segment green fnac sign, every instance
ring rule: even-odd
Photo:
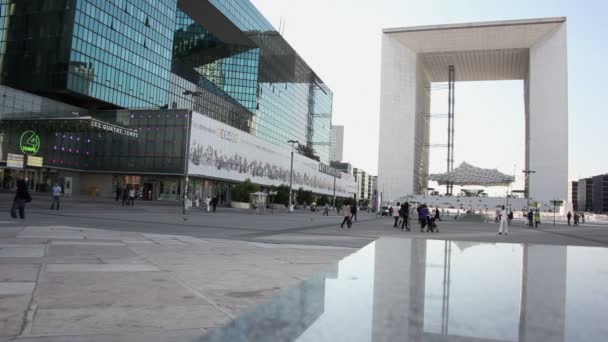
[[[32,131],[26,131],[21,135],[20,142],[20,148],[23,153],[29,155],[35,155],[39,151],[40,145],[40,137],[36,132]]]

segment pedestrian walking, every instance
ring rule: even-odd
[[[581,224],[585,224],[585,217],[584,213],[581,213],[580,217],[581,219]]]
[[[218,196],[215,196],[211,201],[212,210],[215,214],[217,206],[219,201]]]
[[[571,212],[569,211],[566,216],[567,218],[568,227],[569,226],[571,226],[571,222],[572,216]]]
[[[120,183],[118,183],[115,190],[116,193],[115,200],[117,203],[120,198],[122,194],[123,190],[123,189]]]
[[[580,216],[579,216],[578,212],[575,212],[574,217],[574,226],[579,226],[579,220]]]
[[[357,213],[358,209],[356,204],[350,206],[351,208],[351,212],[352,216],[351,217],[351,222],[353,218],[354,218],[355,223],[357,220]]]
[[[529,228],[533,228],[534,227],[533,223],[533,219],[534,215],[533,211],[530,209],[528,213],[527,212],[528,226]]]
[[[508,220],[507,224],[510,226],[511,224],[512,219],[513,221],[514,215],[512,210],[508,210],[507,220]]]
[[[500,218],[499,229],[498,235],[508,235],[508,215],[505,209],[505,206],[502,206],[500,211],[499,214]]]
[[[538,226],[541,222],[541,218],[540,211],[538,208],[534,213],[534,218],[535,228],[538,228]]]
[[[211,211],[211,202],[212,200],[210,196],[207,196],[206,200],[205,201],[206,207],[206,211],[209,212]]]
[[[409,202],[405,202],[401,204],[401,212],[400,214],[402,218],[401,230],[406,229],[406,231],[410,231],[409,224]]]
[[[128,192],[129,186],[127,186],[122,190],[121,194],[122,198],[122,206],[125,206],[125,203],[128,207],[129,203],[129,194]]]
[[[323,216],[329,216],[329,208],[328,204],[325,204],[323,214]]]
[[[52,189],[52,203],[50,209],[51,210],[55,210],[53,209],[59,210],[60,202],[60,198],[62,194],[62,190],[60,186],[56,183],[55,184]]]
[[[31,202],[32,200],[27,187],[27,183],[25,179],[24,180],[22,175],[18,175],[16,184],[17,188],[10,213],[12,218],[17,218],[17,211],[18,209],[20,219],[25,219],[25,204]]]
[[[428,223],[429,213],[429,208],[426,207],[426,204],[424,204],[419,207],[418,208],[418,219],[420,222],[420,232],[424,234],[424,229]]]
[[[400,215],[399,210],[400,212],[400,204],[399,201],[395,207],[391,207],[392,211],[392,215],[394,219],[394,224],[393,228],[397,228]]]
[[[440,217],[440,212],[438,208],[435,209],[435,214],[434,216],[435,220],[442,221]]]
[[[352,223],[351,216],[352,215],[350,205],[344,205],[341,210],[341,214],[343,218],[343,220],[341,224],[341,228],[344,228],[344,224],[346,223],[348,228],[351,228]]]
[[[131,187],[128,192],[128,203],[130,206],[134,206],[134,203],[136,195],[135,189],[132,187]]]

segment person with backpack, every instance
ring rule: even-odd
[[[32,199],[29,193],[27,185],[27,181],[25,180],[21,174],[17,178],[17,183],[16,181],[17,188],[10,213],[12,218],[17,218],[17,211],[18,209],[20,219],[25,219],[25,204],[31,202]]]

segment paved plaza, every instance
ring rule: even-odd
[[[538,231],[524,228],[522,222],[515,221],[508,236],[497,236],[497,225],[483,222],[451,221],[439,223],[440,233],[405,232],[392,228],[392,220],[361,212],[352,229],[340,229],[340,217],[302,211],[291,214],[279,211],[258,216],[247,211],[221,208],[214,214],[195,209],[184,216],[175,205],[137,205],[133,208],[120,206],[113,202],[90,202],[67,201],[61,211],[50,211],[42,201],[35,201],[28,209],[26,221],[0,218],[0,341],[157,341],[196,340],[209,329],[220,326],[255,306],[319,272],[331,270],[334,263],[380,237],[425,238],[493,242],[594,246],[608,246],[608,226],[596,222],[579,228],[566,227],[561,221],[555,226],[545,222]]]

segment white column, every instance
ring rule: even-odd
[[[380,127],[378,177],[378,189],[384,189],[384,201],[390,201],[412,193],[414,189],[414,146],[416,110],[417,62],[417,54],[407,48],[389,34],[383,34],[382,43],[381,103],[380,114]]]
[[[530,48],[530,61],[529,96],[530,101],[529,136],[529,169],[536,172],[530,175],[530,197],[545,204],[554,199],[567,200],[568,174],[568,86],[567,63],[567,37],[566,22],[551,32]]]

